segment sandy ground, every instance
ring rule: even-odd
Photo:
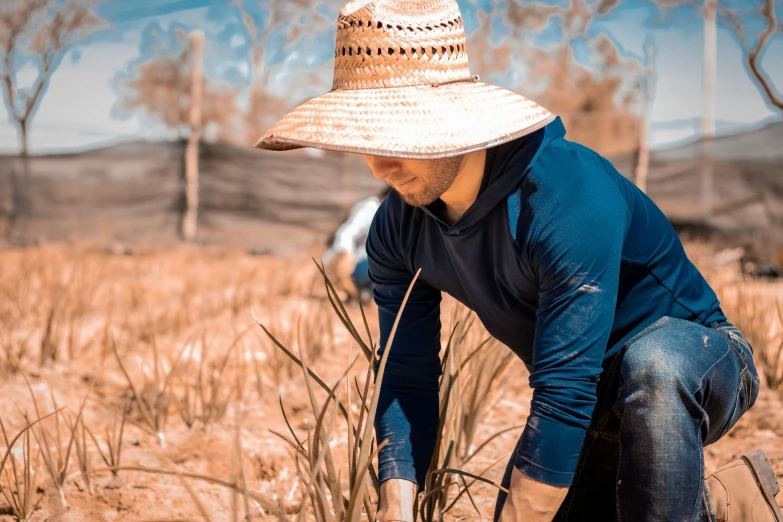
[[[274,432],[287,433],[278,401],[281,396],[295,432],[304,440],[315,423],[300,370],[286,361],[255,324],[250,309],[282,342],[296,351],[298,336],[314,371],[332,386],[359,351],[331,309],[313,263],[304,257],[277,259],[250,256],[239,250],[191,248],[138,252],[132,256],[108,254],[99,250],[46,247],[33,249],[0,251],[0,341],[3,345],[0,392],[0,417],[10,435],[23,428],[22,410],[34,417],[34,407],[27,384],[9,354],[19,359],[43,415],[54,410],[52,395],[61,411],[62,447],[67,447],[66,418],[74,421],[83,397],[90,391],[82,419],[105,452],[106,428],[110,428],[129,393],[127,381],[113,353],[112,342],[137,390],[153,390],[156,350],[160,376],[172,371],[163,439],[146,425],[140,405],[132,403],[123,439],[121,467],[148,469],[144,471],[124,469],[115,478],[106,468],[92,439],[87,441],[90,488],[81,474],[74,449],[65,473],[63,505],[41,460],[32,481],[32,498],[42,500],[28,520],[43,521],[239,520],[245,500],[214,480],[236,483],[243,472],[249,489],[276,502],[293,520],[302,495],[291,451]],[[704,450],[707,473],[751,449],[762,448],[783,478],[783,412],[780,392],[764,387],[754,408],[720,441]],[[488,398],[472,446],[503,429],[524,423],[531,397],[523,365],[514,360]],[[194,385],[202,352],[205,363],[204,383],[215,377],[218,401],[226,411],[215,420],[188,428],[176,405]],[[734,266],[704,267],[715,287],[726,288],[743,283],[743,299],[762,299],[772,303],[783,295],[781,283],[741,282]],[[514,430],[497,438],[464,468],[476,474],[499,460],[484,476],[498,481],[519,432]],[[491,519],[495,495],[492,485],[476,485],[470,490],[483,520]],[[7,498],[15,489],[10,465],[0,476],[0,520],[15,520]],[[346,425],[337,422],[330,446],[338,466],[345,466],[347,450]],[[445,520],[479,520],[466,496],[448,514]],[[447,299],[443,307],[444,339],[452,322],[453,303]],[[274,516],[252,505],[253,520],[279,520]],[[765,323],[771,346],[781,326],[771,320]],[[692,257],[708,260],[708,247],[692,246]],[[377,339],[374,307],[368,307],[368,320],[372,336]],[[367,365],[360,360],[352,370],[361,383]],[[51,417],[41,424],[52,438],[56,428]],[[480,326],[473,326],[468,344],[482,338]],[[348,312],[358,326],[363,321],[355,305]],[[232,354],[224,370],[215,365],[226,352]],[[180,477],[171,471],[200,475],[210,480]],[[12,452],[21,459],[20,441]],[[41,451],[32,438],[33,456]],[[41,363],[41,351],[53,355]],[[153,473],[148,470],[167,470],[170,474]]]

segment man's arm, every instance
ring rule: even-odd
[[[517,509],[522,509],[525,520],[550,520],[563,500],[566,489],[571,483],[586,430],[589,425],[596,398],[596,388],[614,319],[618,292],[622,249],[631,213],[615,182],[604,171],[588,173],[585,169],[601,167],[570,162],[567,168],[554,157],[542,158],[542,166],[551,177],[525,198],[527,218],[530,225],[524,253],[539,278],[539,298],[530,382],[533,392],[530,415],[519,443],[515,464],[517,480],[510,491],[504,522],[523,518],[507,518]],[[547,499],[551,502],[548,510],[540,505],[536,510],[546,514],[538,518],[524,511]]]
[[[376,518],[378,522],[414,522],[414,505],[418,487],[416,483],[403,479],[389,479],[382,483],[380,487],[380,496],[379,507]]]
[[[522,473],[514,467],[509,488],[509,494],[498,522],[549,522],[553,520],[568,491],[567,487],[552,486],[535,480]]]
[[[432,457],[438,428],[440,359],[440,293],[419,278],[414,286],[402,315],[387,362],[375,421],[376,439],[389,441],[379,454],[379,479],[381,483],[381,501],[378,520],[413,520],[412,506],[417,484],[422,487]],[[400,260],[395,231],[384,208],[388,200],[376,215],[367,242],[367,249],[370,277],[374,284],[374,295],[379,314],[381,353],[385,346],[405,294],[413,278],[413,267],[407,267]]]

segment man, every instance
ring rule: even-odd
[[[334,283],[336,288],[344,294],[346,301],[357,297],[364,301],[364,295],[369,295],[372,290],[372,283],[369,278],[369,270],[365,246],[370,227],[374,217],[382,201],[391,190],[388,186],[376,196],[372,196],[364,199],[355,204],[351,209],[348,217],[336,230],[329,242],[329,246],[322,260],[326,268],[327,273]]]
[[[564,125],[545,109],[514,93],[483,83],[469,73],[462,20],[455,0],[358,0],[345,5],[338,18],[333,90],[294,109],[260,140],[257,147],[276,150],[310,146],[364,154],[373,174],[395,188],[377,212],[366,246],[384,346],[415,271],[422,269],[401,318],[388,360],[376,423],[377,439],[389,441],[379,456],[381,495],[378,521],[411,521],[413,497],[425,479],[437,430],[441,292],[445,291],[475,311],[488,330],[526,362],[533,394],[530,414],[502,482],[510,493],[499,495],[495,519],[503,522],[557,520],[687,521],[696,520],[783,521],[774,497],[779,489],[772,470],[761,452],[752,452],[704,480],[702,447],[719,439],[755,401],[759,385],[751,348],[727,321],[712,290],[686,256],[673,228],[654,204],[598,154],[564,139]]]

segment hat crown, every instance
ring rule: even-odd
[[[354,0],[343,7],[338,16],[334,71],[333,89],[363,89],[441,84],[470,78],[465,33],[459,8],[455,0]]]

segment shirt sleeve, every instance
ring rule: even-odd
[[[389,441],[379,454],[379,480],[404,479],[423,485],[433,452],[439,423],[440,331],[440,291],[430,287],[419,277],[410,295],[398,326],[385,369],[375,421],[376,437],[378,441]],[[414,276],[413,267],[408,267],[399,261],[399,251],[389,246],[394,243],[394,233],[382,206],[376,216],[367,241],[368,264],[379,314],[381,355],[405,295]]]
[[[549,194],[544,187],[529,198],[527,211],[533,216],[528,258],[539,278],[539,295],[530,382],[533,392],[530,415],[517,448],[516,467],[531,478],[554,486],[570,486],[583,441],[596,401],[596,389],[614,318],[617,299],[622,249],[629,219],[627,205],[615,183],[601,171],[600,176],[589,176],[590,183],[582,182],[577,175],[565,175],[554,183]],[[546,173],[550,176],[559,172],[550,167]]]

